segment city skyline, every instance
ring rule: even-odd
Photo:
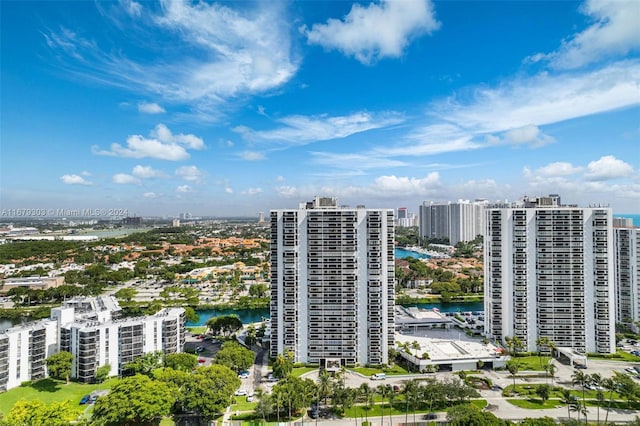
[[[118,2],[1,2],[1,113],[0,206],[4,209],[108,209],[140,216],[168,216],[187,211],[199,216],[254,216],[273,209],[290,208],[317,195],[337,197],[344,205],[416,210],[422,202],[483,198],[491,202],[560,192],[566,204],[609,204],[614,214],[637,213],[640,196],[640,30],[634,19],[640,15],[640,4],[634,1],[500,2],[387,1],[375,2],[138,2],[126,0]]]

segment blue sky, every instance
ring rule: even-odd
[[[176,215],[181,212],[215,216],[257,216],[259,211],[293,207],[317,195],[337,196],[343,204],[416,210],[422,202],[482,198],[494,201],[559,192],[566,203],[611,205],[615,213],[640,212],[640,7],[638,1],[436,1],[404,0],[369,2],[326,1],[128,2],[52,1],[1,1],[0,207],[44,209],[120,208],[137,215]]]

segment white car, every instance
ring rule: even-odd
[[[236,396],[246,396],[248,394],[247,390],[242,389],[238,389],[235,393]]]

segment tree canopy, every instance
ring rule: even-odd
[[[187,353],[174,353],[165,355],[165,362],[164,360],[165,367],[180,371],[190,372],[192,370],[198,365],[197,356]]]
[[[237,315],[224,315],[226,316],[211,317],[206,323],[207,326],[211,333],[215,335],[230,335],[236,332],[241,329],[243,325],[241,321]]]
[[[176,400],[176,396],[172,391],[169,385],[161,381],[153,380],[146,376],[138,374],[123,379],[114,384],[108,394],[99,398],[95,403],[92,418],[98,425],[112,426],[155,425],[159,424],[161,417],[170,414],[172,407]]]
[[[68,426],[69,422],[77,417],[75,410],[70,406],[69,401],[55,402],[48,405],[38,400],[25,401],[24,399],[16,402],[5,418],[0,421],[0,425],[7,426],[39,425],[56,426]]]
[[[70,352],[65,351],[61,351],[47,358],[45,362],[46,362],[48,372],[51,377],[61,380],[65,380],[68,381],[71,373],[72,362],[74,358]]]
[[[184,383],[179,398],[181,407],[188,411],[196,411],[209,420],[214,418],[224,411],[229,404],[236,389],[240,386],[241,382],[237,375],[227,367],[222,365],[212,365],[210,366],[197,368],[191,376],[189,380]]]
[[[233,370],[238,371],[245,370],[251,367],[255,361],[255,354],[252,350],[248,349],[236,342],[228,341],[223,344],[221,349],[217,352],[213,361],[216,364],[223,365]]]

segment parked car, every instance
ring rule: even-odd
[[[236,396],[247,396],[248,393],[247,390],[242,389],[238,389],[235,393]]]
[[[423,419],[428,420],[432,420],[437,419],[437,415],[434,413],[428,413],[423,416]]]
[[[98,398],[98,395],[90,395],[88,402],[90,404],[92,404],[96,402]]]
[[[248,371],[242,371],[238,373],[238,378],[244,379],[249,378],[250,374],[250,372]]]
[[[198,363],[205,363],[206,361],[207,360],[203,358],[199,358],[198,361]]]
[[[205,348],[201,346],[197,346],[199,347],[196,347],[195,351],[198,353],[204,351]]]
[[[373,374],[370,378],[372,380],[385,380],[386,378],[386,374],[384,373],[375,373],[377,374]]]
[[[79,403],[81,405],[87,404],[89,402],[90,396],[91,395],[86,395],[82,397]]]

